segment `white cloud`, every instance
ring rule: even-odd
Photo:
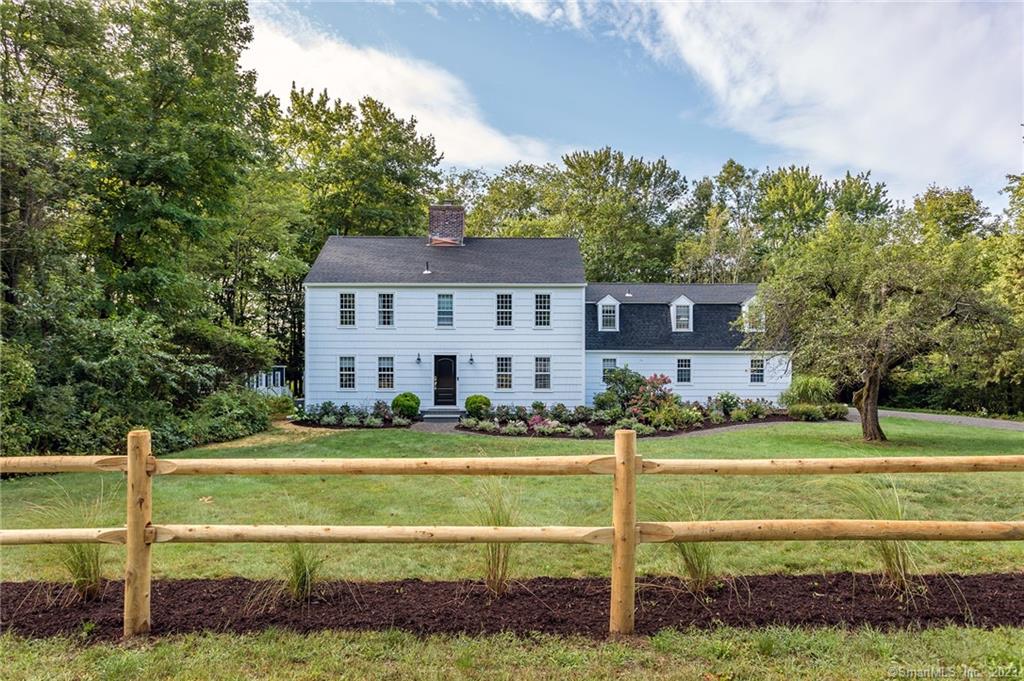
[[[883,3],[821,3],[745,3],[573,4],[577,19],[570,21],[567,5],[518,7],[519,13],[550,24],[599,26],[640,45],[657,60],[684,64],[708,90],[716,106],[716,122],[780,149],[785,158],[796,158],[833,173],[848,168],[869,169],[890,182],[898,197],[920,192],[930,181],[948,185],[971,184],[991,199],[1007,172],[1020,172],[1024,164],[1021,124],[1024,118],[1024,8],[1021,4]]]
[[[272,92],[286,103],[293,82],[299,87],[327,90],[331,97],[353,102],[366,95],[379,99],[402,117],[416,116],[420,131],[434,135],[446,162],[462,166],[496,168],[515,161],[544,162],[557,158],[560,150],[543,140],[523,135],[507,134],[488,124],[466,85],[457,77],[434,64],[372,48],[358,47],[328,34],[294,11],[272,5],[252,5],[254,40],[241,59],[244,68],[256,70],[259,90]]]

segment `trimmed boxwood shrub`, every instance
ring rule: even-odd
[[[479,419],[486,418],[490,412],[491,406],[491,401],[486,395],[475,394],[467,397],[465,401],[465,410],[470,416]]]
[[[788,411],[790,417],[797,420],[808,421],[823,421],[825,417],[821,406],[817,405],[802,403],[799,403],[789,406]]]
[[[829,403],[820,406],[825,419],[838,420],[844,419],[848,416],[849,408],[847,405],[840,403]]]
[[[411,392],[403,392],[395,397],[392,401],[391,406],[393,413],[407,419],[412,420],[418,416],[420,411],[420,398],[415,394]]]

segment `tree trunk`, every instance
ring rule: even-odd
[[[877,371],[865,372],[865,381],[863,386],[854,393],[853,398],[854,404],[860,415],[863,437],[865,441],[883,441],[887,439],[880,426],[878,412],[878,405],[881,377]]]

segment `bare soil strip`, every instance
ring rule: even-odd
[[[252,632],[274,627],[295,631],[400,629],[421,635],[440,634],[542,633],[604,637],[608,626],[609,582],[602,578],[536,578],[514,583],[507,594],[496,599],[477,581],[448,582],[412,580],[377,583],[333,582],[321,585],[309,603],[299,605],[281,595],[276,583],[233,578],[212,580],[165,580],[152,583],[153,636],[205,631]],[[732,578],[695,597],[678,578],[640,577],[638,583],[636,627],[639,634],[653,634],[664,628],[764,627],[772,624],[798,627],[869,626],[881,629],[924,628],[953,624],[989,628],[1002,625],[1024,627],[1024,573],[923,576],[923,592],[911,599],[897,597],[874,575],[846,573],[814,575],[766,575]],[[122,630],[122,583],[108,582],[100,599],[88,603],[70,596],[67,585],[37,582],[5,582],[0,585],[0,630],[26,637],[73,636],[87,642],[118,640]]]

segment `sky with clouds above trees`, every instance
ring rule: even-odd
[[[285,97],[291,85],[324,89],[346,101],[364,95],[376,96],[404,116],[415,115],[423,131],[434,134],[448,164],[495,169],[517,160],[536,162],[555,160],[567,150],[610,145],[632,155],[664,156],[691,178],[713,172],[729,157],[751,166],[807,164],[827,176],[866,169],[891,186],[894,197],[908,199],[931,183],[950,186],[970,185],[994,208],[1006,204],[998,194],[1006,174],[1022,172],[1022,123],[1024,119],[1024,6],[1018,3],[788,4],[734,3],[715,4],[673,3],[501,2],[492,4],[251,4],[256,37],[242,64],[257,71],[259,87]]]

